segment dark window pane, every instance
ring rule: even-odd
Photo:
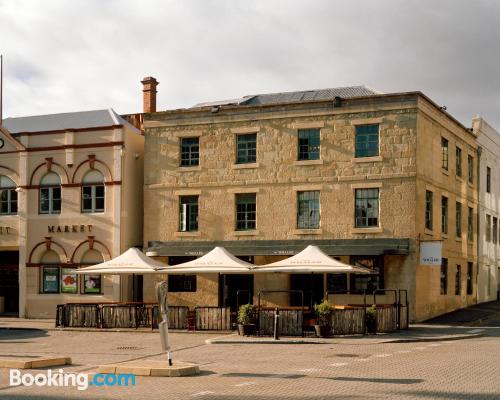
[[[316,160],[320,159],[320,129],[302,129],[298,131],[298,160]]]
[[[250,134],[246,135],[237,135],[237,163],[252,163],[256,162],[256,134]]]
[[[196,292],[196,275],[168,275],[168,284],[169,292]]]
[[[179,231],[198,231],[198,196],[181,196],[179,203]]]
[[[355,157],[370,157],[379,155],[379,127],[378,123],[373,125],[360,125],[356,126],[355,141]]]
[[[355,227],[378,227],[379,205],[379,189],[355,189]]]
[[[180,161],[181,159],[180,166],[195,166],[199,164],[199,138],[181,138],[181,150]]]
[[[39,193],[40,201],[40,213],[49,213],[49,188],[41,188]]]
[[[252,230],[256,228],[256,193],[251,193],[249,194],[236,194],[236,230]]]
[[[320,227],[320,214],[319,191],[310,191],[308,192],[298,192],[297,196],[298,200],[297,211],[298,209],[297,218],[297,227],[300,229],[316,229]]]

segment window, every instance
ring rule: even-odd
[[[59,175],[53,172],[50,172],[43,177],[40,183],[39,196],[39,214],[60,214],[61,210],[61,184]]]
[[[473,157],[470,155],[468,155],[468,182],[472,184],[474,180],[474,166]]]
[[[168,275],[168,288],[169,292],[196,292],[196,275]]]
[[[379,155],[379,124],[373,124],[371,125],[360,125],[356,126],[355,139],[355,157],[370,157]]]
[[[456,148],[456,176],[461,177],[462,175],[462,152],[461,148],[457,147]]]
[[[473,293],[473,264],[472,262],[468,262],[467,265],[467,286],[466,291],[467,289],[467,295],[472,295]]]
[[[488,167],[486,169],[486,191],[487,193],[491,193],[491,169],[492,168]]]
[[[468,241],[473,241],[473,208],[469,207],[468,208],[467,228],[467,237]]]
[[[441,295],[445,295],[447,294],[448,280],[448,261],[446,258],[442,258],[441,270],[440,277],[440,291]]]
[[[384,271],[383,256],[350,256],[350,265],[362,266],[377,271],[377,274],[370,275],[350,274],[350,288],[351,292],[361,292],[365,291],[372,294],[375,289],[384,289]]]
[[[60,287],[60,271],[59,267],[60,259],[57,253],[52,250],[47,250],[43,255],[40,261],[40,273],[41,280],[40,284],[40,292],[46,294],[59,293]]]
[[[257,136],[255,133],[253,134],[237,135],[237,158],[236,163],[240,164],[249,163],[256,163],[256,154]]]
[[[462,205],[460,202],[456,202],[456,228],[456,236],[460,238],[461,238],[462,234]]]
[[[78,277],[76,273],[75,274],[76,268],[61,268],[61,281],[60,283],[61,293],[69,293],[76,294],[78,290]]]
[[[307,191],[305,192],[298,192],[297,195],[298,202],[297,205],[297,228],[302,229],[318,229],[320,226],[320,191]]]
[[[102,280],[101,275],[85,274],[83,276],[83,286],[81,289],[81,293],[86,294],[102,294]],[[91,265],[95,265],[104,262],[102,254],[95,250],[89,250],[82,256],[81,263],[82,266]]]
[[[455,284],[455,295],[461,295],[461,265],[457,265],[456,267]]]
[[[180,149],[181,154],[180,157],[180,166],[195,166],[199,165],[199,140],[198,136],[193,138],[181,138]]]
[[[181,232],[192,231],[198,231],[198,196],[181,196],[179,200],[179,229]]]
[[[498,238],[498,219],[495,217],[493,217],[492,226],[492,240],[494,244],[497,244]]]
[[[299,129],[298,132],[298,160],[316,160],[320,159],[320,129]]]
[[[365,228],[368,227],[378,227],[379,223],[379,189],[355,189],[355,227]]]
[[[485,233],[486,241],[489,242],[491,241],[491,216],[487,214],[486,215],[486,220]]]
[[[236,230],[252,230],[256,229],[256,193],[251,193],[247,194],[236,194]]]
[[[104,177],[100,171],[94,169],[87,172],[82,181],[82,212],[87,213],[104,212],[105,202],[105,196]]]
[[[0,175],[0,215],[13,215],[17,214],[17,195],[16,186],[15,182],[6,176]]]
[[[327,291],[330,293],[346,293],[348,289],[347,284],[347,274],[327,274]]]
[[[441,232],[444,234],[448,234],[448,198],[444,196],[442,196],[441,201]]]
[[[449,143],[447,139],[443,138],[441,138],[441,147],[442,159],[442,163],[441,165],[443,170],[448,170],[449,157],[448,146]]]
[[[425,228],[429,230],[433,230],[433,192],[429,191],[426,191],[426,195],[425,216]]]

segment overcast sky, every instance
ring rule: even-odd
[[[186,107],[199,102],[238,97],[251,94],[356,85],[365,85],[383,92],[422,91],[469,127],[472,116],[481,115],[500,131],[500,1],[492,0],[376,0],[262,0],[179,0],[175,1],[113,0],[0,0],[0,53],[4,53],[4,117],[63,112],[113,107],[119,113],[142,112],[141,78],[151,75],[159,79],[158,110]]]

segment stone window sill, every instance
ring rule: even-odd
[[[260,164],[257,162],[255,163],[251,163],[233,164],[231,165],[231,169],[252,169],[259,168]]]
[[[292,232],[293,234],[298,235],[318,235],[323,234],[323,230],[320,228],[316,229],[294,229]]]
[[[441,168],[441,172],[446,175],[449,176],[449,171],[443,168]]]
[[[427,228],[424,229],[424,234],[431,235],[431,237],[434,233],[433,231]]]
[[[441,233],[442,238],[447,239],[448,239],[448,234],[444,233]]]
[[[180,166],[176,169],[180,172],[188,172],[197,171],[201,171],[201,166],[199,165],[195,166]]]
[[[298,160],[294,161],[293,165],[298,166],[302,166],[317,165],[321,165],[325,162],[321,159],[317,160]]]
[[[250,230],[246,231],[233,231],[233,235],[236,236],[255,236],[259,234],[259,231],[257,230]]]
[[[381,156],[374,156],[370,157],[362,157],[352,158],[351,161],[355,163],[375,162],[379,162],[383,161],[383,157]]]
[[[351,233],[381,233],[383,232],[383,228],[381,227],[374,227],[372,228],[351,228]]]
[[[197,231],[183,231],[179,232],[174,232],[174,236],[177,237],[197,237],[201,236],[201,232]]]

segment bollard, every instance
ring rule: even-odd
[[[275,308],[274,325],[274,338],[275,340],[279,340],[279,309],[277,308]]]

